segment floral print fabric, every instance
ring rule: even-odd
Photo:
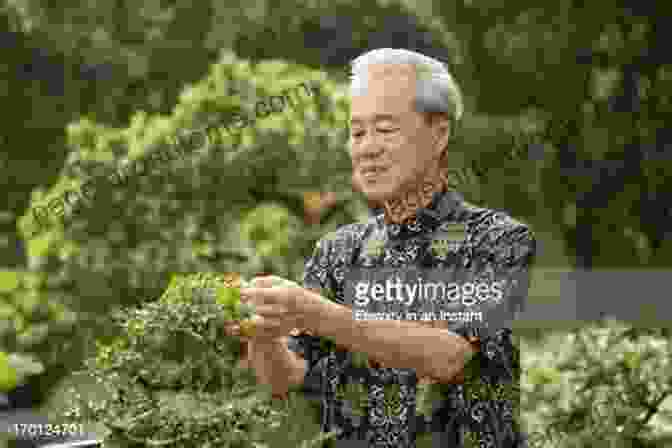
[[[430,432],[442,447],[506,448],[524,446],[518,417],[520,369],[519,351],[512,341],[510,328],[502,328],[487,334],[465,323],[438,321],[427,325],[443,325],[477,345],[478,352],[465,366],[463,384],[438,384],[430,378],[417,378],[415,370],[387,367],[374,361],[362,367],[355,362],[355,355],[308,330],[295,330],[290,338],[290,348],[306,359],[308,367],[303,389],[320,397],[322,409],[322,430],[340,432],[336,446],[413,448],[418,434]],[[382,213],[365,222],[347,225],[321,239],[306,264],[303,281],[304,287],[318,291],[331,300],[345,305],[344,279],[347,268],[355,266],[383,267],[416,264],[432,268],[461,269],[481,281],[508,278],[505,298],[514,310],[522,309],[528,286],[528,269],[535,255],[536,242],[529,228],[502,212],[467,204],[457,192],[436,193],[429,207],[419,210],[411,221],[403,224],[386,224]],[[439,399],[432,398],[431,411],[427,417],[415,414],[418,385],[433,383]],[[443,229],[455,228],[456,223],[465,229],[461,242],[437,245],[434,236]],[[360,390],[359,399],[346,391]]]

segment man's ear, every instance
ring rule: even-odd
[[[451,136],[452,127],[450,118],[444,115],[443,115],[438,118],[437,129],[437,137],[440,141],[440,147],[445,148]]]
[[[452,127],[450,118],[445,114],[440,114],[432,114],[430,121],[434,135],[434,149],[441,158],[446,148],[451,136]]]

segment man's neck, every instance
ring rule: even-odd
[[[383,204],[385,218],[385,222],[389,224],[402,224],[414,216],[418,209],[428,207],[431,203],[434,193],[441,192],[447,188],[448,184],[448,180],[442,170],[435,170],[431,174],[424,177],[421,181],[416,183],[408,188],[401,194],[399,198],[386,201]]]

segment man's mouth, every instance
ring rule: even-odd
[[[371,166],[373,167],[368,167],[361,169],[360,173],[363,178],[369,180],[367,179],[372,179],[378,176],[383,173],[387,170],[386,168],[382,167],[374,166],[376,167]]]

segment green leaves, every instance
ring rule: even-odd
[[[348,402],[354,415],[361,416],[365,415],[366,409],[369,405],[368,389],[364,384],[358,383],[348,383],[346,384],[341,384],[337,389],[336,395],[338,399],[343,400]]]
[[[351,354],[352,364],[354,367],[359,368],[365,368],[370,367],[370,365],[369,358],[367,354],[363,352],[352,352]]]
[[[535,384],[540,384],[542,385],[558,383],[561,379],[560,372],[556,369],[548,367],[539,367],[528,370],[528,374],[531,382]]]
[[[232,320],[242,320],[251,318],[255,313],[255,308],[252,303],[241,303],[241,287],[248,283],[237,274],[234,274],[229,274],[229,281],[216,287],[217,302],[222,305],[228,313],[228,317]]]
[[[239,316],[240,312],[240,301],[241,297],[239,288],[234,288],[229,286],[223,285],[217,286],[217,302],[224,306],[226,310],[230,312],[232,317],[235,319]]]
[[[67,142],[72,151],[53,187],[41,194],[36,190],[31,207],[49,204],[50,197],[63,197],[63,191],[93,191],[96,200],[69,196],[65,209],[49,207],[48,230],[28,242],[31,252],[31,264],[49,270],[48,280],[55,287],[54,302],[66,300],[78,320],[75,329],[90,330],[85,338],[69,337],[72,345],[113,332],[105,318],[82,322],[88,316],[104,316],[113,308],[139,305],[148,299],[163,295],[165,300],[174,304],[182,298],[207,303],[217,295],[213,288],[193,288],[178,278],[165,290],[165,280],[174,272],[213,271],[235,271],[249,277],[259,272],[273,272],[283,277],[299,277],[305,248],[313,243],[315,232],[307,233],[300,219],[301,196],[288,190],[300,178],[301,188],[316,189],[326,178],[313,168],[335,167],[331,160],[340,158],[340,140],[331,137],[334,128],[341,128],[347,116],[347,101],[332,103],[330,93],[341,88],[318,71],[292,63],[253,64],[224,49],[221,58],[207,71],[208,57],[203,55],[201,67],[183,79],[173,71],[166,96],[150,88],[166,104],[179,95],[180,79],[193,80],[207,73],[187,88],[169,115],[157,113],[155,107],[145,108],[121,128],[84,118],[67,126]],[[22,341],[37,341],[39,334],[30,330],[31,320],[13,310],[20,304],[34,312],[29,301],[4,304],[3,291],[16,289],[14,274],[0,277],[0,341],[9,320],[8,332],[13,340],[18,327],[28,335]],[[257,101],[265,101],[259,112],[278,105],[282,96],[287,100],[283,110],[252,122]],[[249,307],[228,309],[231,318],[248,318],[254,314]],[[303,88],[317,82],[326,108],[317,107],[318,95]],[[136,95],[121,108],[131,112],[142,100]],[[203,252],[226,255],[207,259],[190,250],[197,245]],[[21,227],[34,227],[36,217],[27,211]],[[107,91],[127,95],[127,79],[118,88]],[[207,129],[207,140],[202,133],[186,131]],[[294,198],[299,205],[293,208],[288,204]],[[66,365],[76,365],[82,360],[74,359]],[[185,52],[193,57],[194,48],[187,48]],[[112,104],[124,98],[110,98]],[[47,301],[41,294],[39,304]]]
[[[10,391],[23,382],[26,377],[33,375],[41,374],[44,370],[43,364],[39,361],[35,361],[32,357],[15,353],[8,354],[4,352],[0,351],[0,392],[6,392]]]
[[[417,385],[416,398],[416,411],[419,415],[423,415],[426,417],[431,417],[435,406],[441,403],[444,396],[441,384],[424,381],[419,381]]]
[[[38,271],[5,270],[0,272],[0,346],[4,352],[8,353],[11,368],[2,367],[2,387],[13,388],[24,381],[26,376],[40,374],[44,369],[56,364],[63,365],[79,357],[78,349],[82,347],[82,341],[72,337],[74,332],[74,313],[62,303],[71,296],[63,290],[57,297],[53,292],[58,286],[58,280]],[[12,371],[12,367],[16,371],[17,377]]]
[[[16,271],[6,270],[0,270],[0,292],[9,292],[19,287],[20,281],[20,277]]]
[[[10,365],[8,357],[6,353],[0,351],[0,391],[5,392],[13,390],[18,384],[19,380],[18,375],[15,369]]]
[[[300,226],[299,220],[289,212],[287,208],[279,204],[270,203],[258,206],[246,215],[241,222],[241,236],[255,246],[257,254],[264,259],[287,256],[291,251],[293,241],[297,239]]]
[[[239,307],[239,311],[240,319],[244,320],[252,318],[256,313],[255,312],[255,308],[254,304],[250,303],[241,303]]]
[[[523,368],[521,404],[523,420],[531,422],[531,432],[540,444],[535,446],[586,447],[591,446],[608,447],[608,441],[636,440],[643,444],[662,439],[667,434],[672,433],[672,428],[656,417],[664,412],[663,403],[656,400],[672,392],[667,382],[669,375],[662,373],[668,370],[672,341],[662,328],[649,328],[644,331],[637,331],[619,322],[606,320],[566,333],[557,332],[534,350],[520,349],[524,359]]]
[[[86,361],[87,373],[123,400],[103,402],[89,402],[83,399],[75,400],[64,415],[73,418],[92,414],[97,408],[98,421],[114,431],[114,437],[125,444],[166,441],[167,446],[184,447],[220,446],[227,441],[243,448],[252,448],[264,430],[278,423],[283,414],[272,412],[269,393],[257,385],[252,371],[238,367],[241,351],[240,340],[222,333],[222,326],[231,320],[252,315],[253,308],[240,303],[240,287],[247,282],[237,274],[200,273],[191,275],[174,276],[160,300],[148,302],[138,309],[121,309],[112,316],[122,333],[109,344],[97,343],[96,357]]]
[[[623,357],[624,363],[628,369],[633,370],[637,369],[641,364],[641,354],[637,352],[633,351],[628,351],[623,353]]]

